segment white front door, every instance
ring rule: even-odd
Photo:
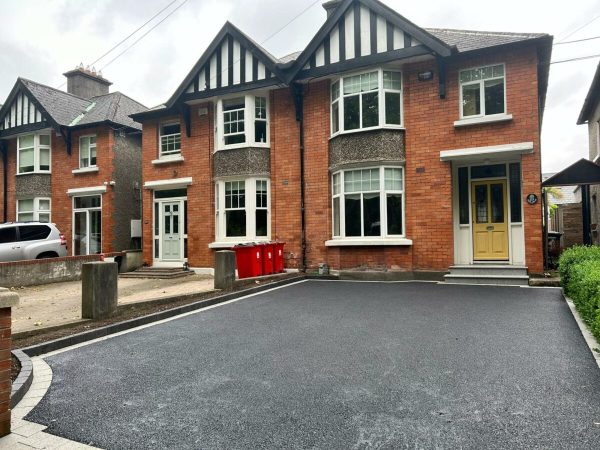
[[[182,260],[182,228],[181,230],[182,206],[183,202],[179,201],[173,202],[161,202],[161,226],[162,224],[161,234],[162,252],[161,259],[165,261],[178,261]]]

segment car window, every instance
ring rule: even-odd
[[[20,237],[20,241],[28,241],[39,240],[47,238],[51,231],[51,230],[48,226],[40,225],[28,225],[19,227]]]
[[[16,241],[16,227],[9,227],[5,228],[1,228],[0,231],[0,244],[7,243],[11,243]]]

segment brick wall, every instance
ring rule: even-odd
[[[570,204],[563,204],[559,206],[556,212],[559,224],[559,231],[563,233],[561,237],[561,248],[568,248],[574,245],[583,245],[582,203],[572,203]]]

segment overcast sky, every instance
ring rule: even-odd
[[[315,0],[187,0],[184,5],[121,57],[103,69],[103,75],[114,83],[111,89],[121,91],[148,106],[162,103],[172,94],[227,19],[279,57],[303,48],[325,20],[325,13],[319,2],[270,40],[263,42]],[[5,99],[19,76],[57,87],[64,82],[62,73],[73,68],[81,62],[87,66],[173,0],[0,0],[2,23],[0,31],[0,104]],[[384,0],[385,3],[419,26],[499,31],[544,32],[554,35],[555,42],[600,14],[600,0],[542,1],[507,0],[483,2],[479,0],[412,2],[397,0]],[[542,136],[544,172],[558,171],[574,161],[587,155],[587,128],[575,124],[600,57],[588,60],[552,65]],[[556,61],[575,57],[600,54],[600,39],[576,44],[555,46],[552,59]],[[153,22],[112,53],[95,65],[98,70],[184,0],[177,1]],[[600,35],[600,18],[565,40],[572,40]]]

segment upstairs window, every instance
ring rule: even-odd
[[[459,77],[460,85],[460,108],[461,118],[480,117],[506,113],[505,102],[505,72],[503,63],[496,65],[476,68],[460,71]]]
[[[334,82],[331,87],[331,131],[332,135],[339,133],[379,127],[402,127],[402,77],[401,72],[379,69],[374,71],[344,77]]]
[[[17,144],[17,156],[18,160],[17,164],[18,170],[18,174],[41,172],[42,173],[50,173],[50,167],[51,152],[50,141],[50,135],[46,134],[30,134],[32,135],[19,136]]]
[[[219,100],[217,104],[217,121],[218,149],[236,148],[248,146],[268,146],[269,142],[269,108],[267,96],[248,95],[240,97]]]
[[[160,134],[159,138],[160,142],[160,156],[163,157],[178,155],[181,153],[181,136],[180,125],[178,122],[161,124],[160,129]]]
[[[97,164],[96,159],[96,136],[85,136],[80,138],[80,168],[85,168],[96,167]]]

